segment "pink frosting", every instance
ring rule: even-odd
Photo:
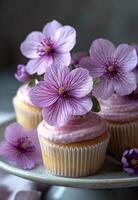
[[[78,117],[76,117],[65,126],[63,127],[58,128],[50,126],[45,122],[43,121],[39,124],[38,129],[38,134],[45,138],[46,139],[53,142],[63,144],[72,143],[82,141],[91,140],[89,139],[94,139],[104,133],[106,129],[104,120],[96,114],[90,112],[82,118]]]
[[[118,121],[116,120],[123,121],[127,120],[132,119],[130,120],[137,119],[138,117],[138,99],[136,96],[135,98],[131,96],[122,97],[115,94],[114,94],[107,100],[101,101],[101,112],[98,114],[104,118],[108,120],[113,120]]]
[[[31,87],[28,86],[28,84],[24,84],[26,85],[22,85],[18,90],[17,93],[17,97],[21,100],[26,103],[34,106],[30,99],[29,94],[30,90],[31,92]]]

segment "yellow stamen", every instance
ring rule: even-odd
[[[61,94],[62,95],[65,91],[64,87],[60,87],[62,88],[59,88],[59,94]]]
[[[52,48],[48,47],[46,49],[45,47],[45,52],[48,53],[52,50],[50,49]]]
[[[25,149],[29,146],[26,144],[22,144],[21,147],[23,149]]]

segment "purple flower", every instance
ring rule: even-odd
[[[33,168],[36,164],[40,164],[42,162],[41,153],[40,147],[36,130],[26,131],[24,130],[22,126],[17,123],[13,123],[6,128],[5,135],[5,141],[3,141],[0,145],[0,155],[4,157],[6,159],[10,161],[20,167],[24,169],[29,169]]]
[[[43,116],[45,121],[49,124],[53,126],[62,126],[66,124],[74,115],[83,115],[90,111],[92,107],[92,102],[91,98],[87,96],[91,91],[92,89],[92,84],[93,84],[91,76],[89,74],[88,70],[82,68],[78,68],[71,71],[70,71],[68,67],[60,66],[52,66],[48,68],[44,77],[44,81],[39,82],[32,90],[30,96],[31,100],[33,104],[43,108]]]
[[[138,175],[138,149],[134,149],[136,148],[124,151],[121,162],[122,162],[122,164],[124,171],[128,173],[129,174],[131,174]]]
[[[88,69],[93,78],[98,78],[98,82],[94,88],[93,90],[93,94],[98,97],[104,99],[105,99],[109,98],[115,91],[118,95],[123,96],[130,94],[132,91],[136,89],[136,79],[135,74],[131,71],[136,67],[138,58],[137,59],[136,51],[133,47],[126,44],[122,44],[120,45],[115,49],[114,45],[109,41],[104,39],[96,39],[92,44],[90,48],[90,57],[84,58],[81,61],[80,66]]]
[[[30,77],[26,70],[26,66],[22,64],[20,64],[17,66],[17,70],[15,76],[17,80],[24,83],[28,81]]]
[[[82,58],[86,57],[87,55],[87,53],[85,52],[76,52],[78,53],[74,53],[72,56],[72,59],[71,64],[74,65],[79,65],[80,62]]]
[[[21,45],[21,51],[23,55],[30,59],[32,59],[28,62],[27,67],[27,71],[31,74],[37,73],[40,75],[44,73],[45,73],[47,67],[53,64],[59,64],[68,66],[70,64],[71,60],[70,51],[74,46],[76,42],[76,32],[74,28],[70,26],[63,26],[58,22],[56,20],[52,20],[54,21],[47,23],[44,27],[42,32],[40,32],[36,31],[29,34],[25,40]]]

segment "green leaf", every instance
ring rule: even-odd
[[[44,75],[37,75],[36,78],[38,81],[43,81],[44,79]]]
[[[95,86],[99,84],[101,80],[99,77],[93,80],[93,85]]]
[[[92,100],[93,104],[92,111],[95,112],[100,112],[101,109],[100,104],[96,97],[94,96],[92,96]]]
[[[27,84],[31,87],[35,86],[36,81],[34,80],[36,79],[30,79],[29,84]]]

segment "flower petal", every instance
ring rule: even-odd
[[[44,56],[42,57],[30,60],[27,64],[26,69],[29,74],[32,74],[37,73],[39,75],[43,74],[44,73],[45,73],[47,67],[51,65],[53,61],[52,57],[48,56]]]
[[[58,127],[63,126],[70,120],[71,116],[71,109],[69,105],[68,107],[67,101],[64,101],[64,99],[59,99],[59,100],[50,106],[49,107],[45,107],[43,110],[43,115],[44,119],[48,124],[52,126],[56,126]]]
[[[54,20],[50,22],[45,25],[42,32],[43,32],[43,34],[48,38],[52,38],[50,37],[54,36],[55,32],[59,29],[58,28],[62,27],[62,26],[58,21]]]
[[[49,106],[56,102],[58,99],[58,95],[56,90],[57,89],[51,86],[53,85],[47,84],[43,81],[41,81],[31,90],[30,94],[30,98],[33,104],[37,106],[42,108],[45,107]]]
[[[33,152],[32,151],[32,156],[30,152],[29,151],[28,156],[32,157],[32,158],[35,162],[37,164],[41,164],[42,162],[41,150],[39,141],[37,131],[38,130],[34,129],[32,130],[27,131],[27,133],[29,136],[30,142],[31,140],[32,145],[34,145],[36,150]]]
[[[108,40],[104,39],[97,39],[95,40],[94,40],[90,48],[90,56],[92,60],[93,65],[96,66],[106,66],[104,65],[109,63],[108,62],[112,57],[115,50],[115,48],[113,44]]]
[[[122,44],[120,45],[116,48],[114,56],[117,61],[119,66],[123,72],[128,72],[134,69],[136,66],[138,62],[137,54],[135,48],[126,44]]]
[[[118,78],[114,79],[114,88],[115,92],[121,96],[124,96],[129,94],[137,88],[135,87],[137,87],[135,74],[132,72],[124,73],[122,72]]]
[[[24,169],[32,169],[35,165],[35,159],[34,161],[30,155],[29,157],[24,154],[21,154],[18,158],[16,162],[16,164],[20,167]]]
[[[95,87],[92,92],[92,94],[98,98],[100,98],[104,100],[108,99],[112,94],[114,91],[113,84],[113,80],[110,80],[106,78],[101,78],[100,84],[99,82]]]
[[[54,63],[53,64],[55,65],[60,64],[58,65],[68,66],[69,65],[71,61],[71,57],[70,53],[55,53],[53,59],[54,59]]]
[[[74,65],[79,65],[82,58],[86,57],[88,55],[87,52],[79,52],[72,54],[72,59],[71,64]]]
[[[20,49],[23,55],[28,58],[33,59],[33,58],[37,58],[38,56],[37,50],[38,46],[44,38],[43,34],[40,32],[37,31],[30,33],[26,38],[21,44]]]
[[[4,141],[5,142],[0,143],[0,155],[6,159],[13,162],[16,162],[17,158],[17,152],[13,145],[8,142]],[[15,144],[15,141],[14,142]]]
[[[15,122],[16,123],[13,123],[8,126],[7,127],[5,131],[5,137],[6,141],[11,143],[14,144],[16,140],[20,137],[22,137],[23,134],[24,136],[24,132],[25,132],[22,126],[19,124]]]
[[[76,43],[76,32],[74,28],[70,26],[64,26],[62,27],[61,27],[57,30],[55,34],[55,38],[57,42],[57,52],[63,53],[67,53],[68,52],[73,48]]]
[[[92,106],[92,102],[90,98],[86,97],[82,98],[72,98],[72,97],[68,99],[60,99],[52,105],[43,109],[43,116],[45,121],[50,125],[60,127],[66,125],[69,120],[70,120],[73,115],[83,115],[87,113],[91,110]]]
[[[44,76],[44,79],[46,83],[46,85],[50,85],[50,89],[52,86],[53,90],[54,88],[58,90],[60,86],[61,88],[63,85],[63,83],[66,77],[70,72],[69,68],[66,66],[61,65],[57,64],[58,65],[52,65],[46,69],[46,72]]]
[[[69,99],[68,104],[68,106],[69,104],[72,110],[71,113],[72,111],[72,115],[83,115],[89,112],[92,108],[93,104],[91,98],[87,97],[82,97],[84,98],[73,98]]]
[[[103,68],[98,66],[93,65],[92,59],[89,57],[84,57],[86,58],[82,58],[79,65],[81,66],[79,67],[85,68],[89,71],[91,76],[94,78],[101,77],[104,73],[105,69],[104,71],[104,66]]]
[[[126,158],[124,157],[123,156],[121,160],[123,167],[128,167],[129,165],[129,164]]]
[[[68,76],[66,78],[64,85],[64,86],[71,96],[78,97],[83,97],[87,95],[91,92],[93,84],[92,78],[89,74],[89,71],[86,69],[82,68],[78,68],[73,70],[68,74]]]

